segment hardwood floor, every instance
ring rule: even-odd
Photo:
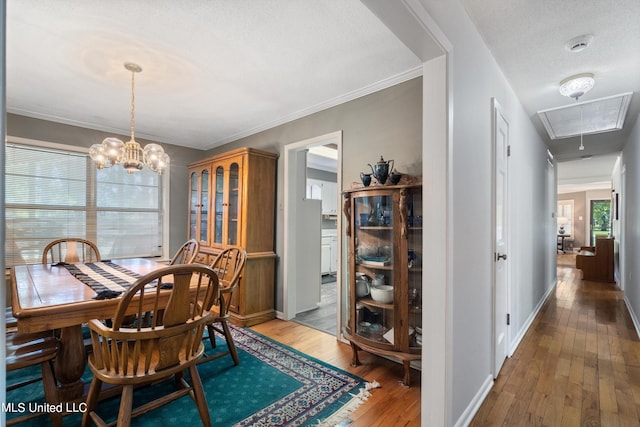
[[[560,255],[557,286],[513,356],[506,361],[492,390],[473,420],[470,426],[640,426],[640,343],[622,296],[616,285],[581,281],[581,271],[573,269],[571,255]],[[330,335],[297,323],[275,320],[252,327],[256,331],[317,358],[371,381],[376,380],[383,386],[373,391],[368,401],[352,414],[353,426],[420,426],[420,372],[412,370],[412,388],[401,385],[402,371],[401,365],[364,352],[360,352],[361,366],[354,368],[350,366],[351,350],[349,346],[338,342]]]
[[[358,376],[370,382],[377,381],[382,387],[373,390],[369,399],[350,415],[352,422],[349,426],[375,427],[420,426],[420,372],[415,370],[411,372],[412,387],[402,386],[403,371],[402,365],[365,352],[359,352],[361,365],[357,367],[350,367],[352,355],[351,347],[338,341],[331,335],[295,322],[288,322],[277,319],[251,327],[255,331],[307,354]]]
[[[640,425],[640,343],[621,293],[614,284],[581,281],[581,271],[572,268],[564,258],[558,267],[558,285],[529,330],[513,357],[506,361],[488,397],[478,411],[470,426],[636,426]]]

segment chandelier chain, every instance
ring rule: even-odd
[[[135,138],[134,136],[135,122],[135,72],[133,69],[131,72],[131,103],[130,126],[131,138],[132,142]]]

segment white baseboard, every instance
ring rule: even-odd
[[[549,288],[530,315],[526,320],[519,332],[512,342],[511,345],[509,356],[513,355],[519,345],[536,317],[544,304],[552,293],[556,288],[557,284],[557,279]]]
[[[637,317],[627,297],[626,292],[624,295],[624,300],[631,317],[635,327],[638,336],[640,336],[640,322]]]
[[[458,419],[453,427],[459,427],[468,426],[471,422],[476,413],[493,387],[494,380],[492,375],[490,373],[485,381],[469,404],[465,410]]]

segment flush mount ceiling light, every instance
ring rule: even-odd
[[[559,91],[561,95],[577,99],[593,88],[595,81],[592,73],[584,73],[569,77],[561,81],[560,84]]]
[[[168,155],[160,145],[152,143],[147,145],[143,149],[135,139],[134,133],[135,123],[135,92],[134,79],[135,73],[141,72],[142,68],[138,65],[134,63],[125,63],[124,68],[131,72],[131,102],[130,125],[130,140],[125,143],[118,138],[110,137],[106,138],[101,144],[95,144],[90,147],[89,153],[91,158],[96,164],[98,169],[107,168],[117,164],[121,165],[130,174],[140,170],[145,166],[157,173],[161,174],[167,169],[170,160]]]

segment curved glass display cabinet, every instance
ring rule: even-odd
[[[348,253],[348,276],[349,290],[347,294],[348,318],[342,333],[350,341],[353,351],[352,365],[359,365],[358,352],[360,350],[401,360],[404,366],[404,384],[410,385],[410,362],[421,358],[422,336],[422,310],[421,305],[422,271],[421,267],[422,253],[422,184],[407,184],[354,188],[343,193],[344,199],[343,211],[347,219]]]

